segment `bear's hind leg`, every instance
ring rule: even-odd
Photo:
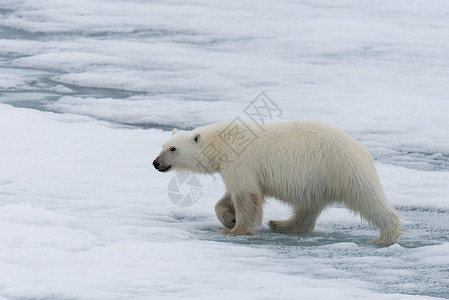
[[[375,191],[361,195],[354,195],[352,201],[345,201],[346,206],[353,211],[357,212],[372,226],[380,230],[380,237],[369,242],[373,243],[390,245],[396,243],[401,233],[401,225],[399,216],[390,205],[382,191]]]
[[[397,213],[391,208],[391,209],[385,212],[383,216],[376,220],[375,224],[372,220],[371,222],[375,227],[380,229],[380,234],[379,238],[370,241],[370,243],[384,244],[389,245],[397,243],[397,241],[401,233],[401,228],[400,219]]]
[[[215,212],[217,217],[222,224],[226,227],[231,229],[236,225],[235,208],[232,199],[231,194],[227,192],[225,192],[225,193],[221,199],[219,200],[215,206]]]
[[[294,207],[292,216],[288,220],[280,221],[269,221],[268,224],[271,229],[278,232],[283,233],[302,233],[313,232],[317,220],[323,209],[319,207],[306,209],[302,208]]]

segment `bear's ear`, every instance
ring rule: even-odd
[[[195,143],[199,143],[201,139],[201,137],[199,133],[197,133],[195,134],[193,139]]]
[[[176,134],[178,131],[178,129],[174,128],[172,131],[172,135]]]

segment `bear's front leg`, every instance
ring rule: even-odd
[[[253,227],[260,225],[262,221],[263,207],[263,198],[261,194],[256,192],[239,191],[231,194],[235,209],[236,225],[231,229],[218,230],[220,232],[226,234],[243,235],[254,234]]]
[[[230,193],[229,192],[225,192],[225,193],[221,199],[219,200],[215,206],[215,212],[217,217],[224,226],[231,229],[235,226],[236,223],[235,210],[234,204]]]

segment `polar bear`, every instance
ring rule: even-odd
[[[227,190],[215,207],[216,216],[227,229],[220,230],[221,233],[238,235],[254,233],[253,228],[262,223],[263,205],[266,197],[274,197],[292,207],[292,215],[288,220],[276,221],[269,221],[268,225],[275,231],[283,233],[304,233],[313,231],[318,217],[325,208],[334,203],[340,203],[359,215],[374,227],[380,230],[380,237],[370,242],[382,244],[395,244],[401,232],[400,218],[386,199],[370,154],[365,147],[343,131],[333,126],[315,121],[301,121],[273,123],[262,125],[238,120],[213,124],[188,131],[173,130],[172,136],[163,145],[163,149],[152,164],[159,172],[167,172],[173,169],[198,173],[220,173]]]

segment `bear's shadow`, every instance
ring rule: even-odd
[[[268,228],[261,228],[257,230],[255,235],[245,235],[241,236],[227,235],[217,232],[217,228],[208,228],[199,229],[200,240],[205,240],[243,245],[248,245],[274,247],[316,247],[344,243],[353,244],[363,248],[385,248],[392,245],[385,245],[369,243],[370,240],[376,238],[375,234],[369,233],[364,234],[359,232],[356,234],[351,234],[350,230],[342,232],[338,231],[332,232],[326,232],[318,230],[311,233],[295,234],[283,234],[274,232]],[[399,246],[406,248],[417,248],[441,244],[443,242],[434,240],[421,241],[404,237],[399,240]]]
[[[267,225],[256,228],[256,234],[240,236],[228,235],[217,232],[217,230],[224,228],[213,217],[197,216],[175,215],[172,219],[177,223],[188,223],[194,227],[188,230],[201,240],[228,243],[240,245],[275,247],[316,247],[344,243],[350,243],[365,248],[383,248],[389,246],[369,243],[370,240],[374,239],[378,236],[378,232],[365,224],[360,224],[356,226],[348,226],[336,224],[330,225],[318,225],[315,231],[311,233],[297,234],[283,234],[272,231]],[[442,228],[440,226],[435,228],[435,236],[428,237],[424,240],[420,234],[429,234],[428,228],[415,228],[416,223],[404,224],[404,231],[399,240],[399,245],[405,248],[417,248],[441,244],[448,241],[446,231],[441,232]],[[441,220],[435,223],[434,225],[441,224]]]
[[[222,234],[216,231],[218,229],[210,228],[203,228],[200,234],[202,240],[206,240],[244,245],[267,246],[275,246],[312,247],[335,244],[342,243],[351,243],[359,246],[372,247],[386,247],[382,245],[368,243],[373,237],[368,235],[364,236],[347,234],[349,232],[326,232],[316,231],[312,233],[294,234],[283,234],[274,232],[268,228],[261,228],[257,230],[255,235],[247,235],[239,236]]]

